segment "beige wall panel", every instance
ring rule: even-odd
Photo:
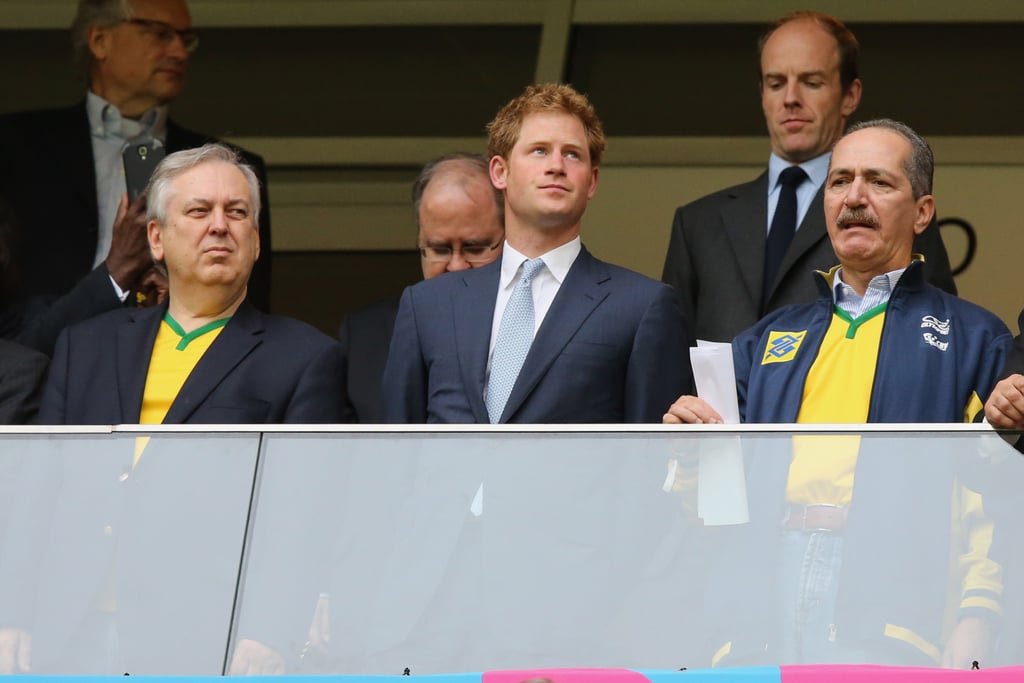
[[[754,166],[669,168],[665,167],[614,166],[602,168],[597,193],[584,218],[583,238],[589,249],[601,258],[630,268],[656,278],[660,278],[668,243],[671,224],[676,207],[714,191],[755,178],[763,169]]]
[[[415,231],[410,222],[408,206],[402,205],[370,205],[363,204],[350,206],[326,205],[273,207],[274,251],[395,250],[405,250],[416,248]]]
[[[978,236],[978,249],[973,265],[956,279],[961,296],[996,312],[1017,334],[1017,317],[1024,304],[1024,286],[1021,275],[1021,258],[1024,253],[1024,215],[1020,208],[1021,189],[1024,185],[1024,166],[953,165],[940,167],[936,172],[935,189],[939,217],[954,216],[964,218],[973,224]],[[953,232],[946,239],[951,258],[958,261],[966,249],[962,240],[954,239],[957,233]]]

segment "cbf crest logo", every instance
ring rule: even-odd
[[[806,335],[807,330],[794,332],[776,331],[770,331],[764,355],[761,364],[765,364],[788,362],[794,359],[799,348]]]

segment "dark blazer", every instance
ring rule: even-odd
[[[726,342],[756,322],[766,313],[789,304],[810,302],[817,293],[811,271],[828,269],[838,263],[826,230],[823,203],[823,188],[819,188],[785,255],[765,308],[761,308],[767,214],[768,176],[766,172],[755,180],[708,195],[676,210],[662,279],[678,291],[693,338]],[[938,229],[933,222],[915,241],[914,250],[925,257],[925,276],[933,284],[951,293],[956,293],[947,255]]]
[[[22,425],[32,423],[39,408],[49,359],[42,354],[5,340],[0,340],[0,424]]]
[[[113,571],[110,557],[117,557],[118,617],[132,641],[122,641],[123,653],[139,666],[154,661],[152,634],[134,633],[132,623],[152,624],[153,614],[167,614],[167,629],[189,627],[175,635],[205,652],[201,639],[215,638],[216,622],[193,628],[203,600],[222,600],[236,578],[243,527],[236,523],[250,503],[251,481],[240,488],[234,485],[246,462],[240,453],[211,453],[211,446],[202,442],[183,453],[172,435],[151,442],[137,468],[131,468],[131,449],[110,447],[111,457],[89,452],[81,445],[66,457],[40,457],[27,471],[22,488],[30,502],[13,531],[11,560],[0,563],[0,577],[18,576],[39,588],[38,595],[18,596],[0,618],[24,627],[33,627],[48,655],[43,660],[56,667],[77,625],[95,611],[89,609],[106,572]],[[339,421],[344,403],[338,342],[302,322],[262,314],[244,302],[197,364],[169,409],[164,423],[331,423]],[[64,330],[59,338],[39,417],[42,424],[113,424],[138,422],[153,344],[166,308],[115,310]],[[310,622],[323,563],[296,559],[300,551],[281,553],[280,545],[268,555],[267,548],[255,548],[246,586],[248,599],[242,612],[248,634],[289,657],[298,654]],[[309,524],[317,500],[307,496],[288,508],[286,519],[276,518],[287,529]],[[198,587],[184,596],[165,590],[166,600],[138,583],[140,578]],[[210,674],[210,662],[175,662],[169,670]],[[97,532],[114,527],[121,552],[112,554],[110,539]],[[226,545],[236,548],[233,553],[210,552]],[[232,444],[214,444],[212,448],[232,450]],[[296,561],[303,569],[298,574],[290,568]],[[67,565],[77,566],[68,581]],[[219,460],[204,468],[203,459]],[[75,482],[62,489],[60,481]]]
[[[335,423],[341,420],[344,391],[338,343],[303,322],[263,314],[244,302],[193,370],[167,413],[164,423]],[[138,422],[152,348],[166,307],[143,309],[119,309],[67,329],[59,337],[40,413],[41,424],[117,424]]]
[[[681,394],[693,392],[686,329],[676,296],[671,289],[637,273],[597,260],[584,248],[570,269],[538,331],[500,421],[504,423],[578,423],[659,422],[667,407]],[[491,330],[501,266],[499,261],[484,267],[440,276],[407,288],[403,294],[384,377],[382,416],[387,423],[489,423],[483,396]]]
[[[380,401],[381,387],[399,304],[398,298],[391,298],[367,306],[348,315],[340,325],[338,336],[341,343],[347,396],[345,421],[366,424],[380,423]]]
[[[13,338],[49,354],[59,331],[65,326],[120,306],[102,264],[89,283],[84,280],[93,269],[98,233],[98,209],[95,171],[87,113],[84,101],[72,107],[0,115],[0,190],[14,213],[16,233],[15,246],[19,268],[20,305],[6,312],[0,323],[0,335]],[[269,310],[270,290],[271,235],[265,167],[262,157],[240,150],[261,180],[260,238],[262,254],[250,279],[249,297],[261,310]],[[168,121],[166,147],[170,153],[216,140]],[[51,304],[81,284],[81,289],[72,294],[72,300],[58,303],[58,310],[49,311]]]

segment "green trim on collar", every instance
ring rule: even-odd
[[[175,348],[180,351],[184,351],[191,342],[207,333],[225,326],[229,322],[230,318],[226,318],[214,321],[206,324],[189,333],[185,333],[183,328],[172,318],[169,312],[164,315],[164,320],[172,330],[182,338]]]
[[[860,326],[868,321],[884,312],[887,308],[888,302],[884,302],[866,311],[855,319],[842,309],[838,305],[834,306],[834,313],[849,324],[845,337],[848,339],[854,339]]]

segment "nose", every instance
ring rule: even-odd
[[[795,79],[791,79],[787,81],[784,92],[784,102],[787,107],[796,107],[801,105],[800,88],[799,82]]]
[[[549,164],[547,172],[556,175],[561,175],[565,173],[565,167],[563,154],[559,152],[549,154]]]
[[[862,178],[858,177],[852,180],[847,189],[843,202],[846,207],[853,208],[863,206],[865,201],[864,182]]]
[[[179,60],[184,63],[188,60],[189,54],[185,46],[183,37],[179,34],[175,33],[167,45],[167,56],[170,58]]]
[[[446,270],[448,272],[460,271],[468,269],[472,266],[468,263],[465,259],[460,251],[453,251],[451,258],[447,263]]]
[[[227,231],[227,223],[226,212],[223,207],[215,207],[210,213],[210,223],[208,229],[210,233],[221,234]]]

